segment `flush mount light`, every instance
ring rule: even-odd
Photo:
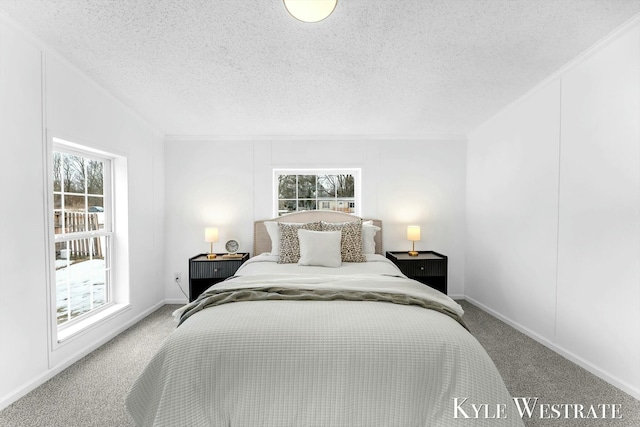
[[[293,17],[301,21],[311,23],[320,21],[328,17],[334,10],[338,0],[283,0],[286,9]]]

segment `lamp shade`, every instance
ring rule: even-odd
[[[421,240],[420,226],[408,226],[407,229],[407,240],[412,241],[417,241]]]
[[[305,22],[313,23],[314,22],[318,22],[328,17],[332,13],[336,6],[338,0],[283,0],[285,6],[290,15],[299,20]]]
[[[205,242],[217,242],[219,237],[218,236],[218,228],[212,227],[207,227],[209,228],[205,228]]]

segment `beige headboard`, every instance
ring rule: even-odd
[[[276,218],[265,220],[256,221],[254,224],[254,237],[253,256],[263,253],[271,251],[271,240],[267,232],[264,222],[269,221],[293,223],[302,223],[318,221],[322,221],[336,223],[358,220],[361,218],[350,214],[333,211],[303,211],[284,215]],[[377,254],[383,254],[382,237],[382,231],[375,234],[375,250]],[[362,219],[372,221],[375,226],[382,227],[382,221],[374,219]]]

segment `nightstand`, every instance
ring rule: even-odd
[[[238,253],[242,257],[232,258],[224,258],[224,254],[217,254],[216,258],[211,260],[207,259],[207,254],[200,254],[189,259],[189,301],[192,302],[203,292],[211,286],[224,280],[234,275],[240,266],[249,259],[249,253]]]
[[[447,295],[447,265],[448,257],[433,251],[419,251],[418,256],[411,256],[406,252],[391,252],[387,251],[385,256],[390,260],[408,277],[431,287]]]

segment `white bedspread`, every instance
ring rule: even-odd
[[[234,302],[204,309],[190,317],[171,334],[135,383],[126,400],[127,408],[139,426],[177,427],[218,426],[266,427],[337,426],[354,427],[498,425],[523,426],[502,380],[490,358],[471,334],[452,318],[439,312],[411,305],[366,301],[290,301],[270,300]],[[241,289],[269,286],[333,289],[374,289],[379,292],[406,293],[441,301],[462,315],[458,304],[436,291],[402,276],[394,266],[382,257],[357,265],[353,263],[337,269],[305,267],[301,270],[271,262],[264,257],[256,257],[238,271],[238,277],[219,284],[214,288]],[[454,411],[456,400],[466,402],[461,407],[467,415],[475,416],[470,404],[487,404],[495,414],[496,405],[505,405],[507,419],[480,419],[470,420]]]

